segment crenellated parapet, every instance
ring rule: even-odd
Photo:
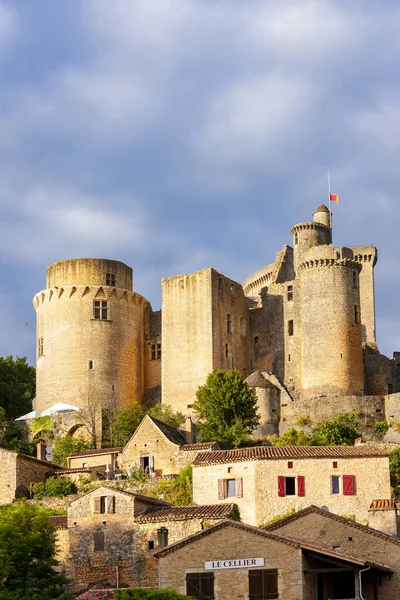
[[[115,300],[119,302],[128,302],[140,306],[144,309],[151,305],[143,296],[135,292],[120,288],[95,285],[67,285],[59,288],[46,289],[36,294],[33,299],[33,305],[36,311],[42,305],[46,303],[54,302],[58,300],[81,300],[87,297],[94,298],[103,298],[107,300]]]
[[[315,268],[328,267],[344,267],[355,270],[359,273],[362,269],[362,265],[354,260],[348,259],[344,259],[340,260],[332,258],[318,258],[320,259],[308,260],[299,265],[298,270],[297,269],[299,276],[303,272],[307,270]]]
[[[316,222],[304,222],[294,225],[290,232],[292,236],[300,232],[313,230],[314,231],[322,231],[326,232],[330,234],[330,227],[322,223]]]

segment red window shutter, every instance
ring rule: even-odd
[[[243,497],[243,478],[237,478],[236,481],[236,497],[241,498]]]
[[[218,499],[220,500],[225,498],[225,480],[223,479],[219,479],[218,482]]]
[[[355,477],[352,475],[343,475],[343,495],[347,495],[347,496],[351,495],[355,495]]]
[[[302,496],[301,497],[305,496],[305,480],[304,476],[298,476],[297,478],[298,492],[298,496]]]
[[[278,476],[278,496],[282,497],[285,496],[285,477],[283,476]]]

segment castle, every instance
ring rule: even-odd
[[[148,301],[132,289],[132,269],[121,262],[103,259],[75,259],[58,262],[47,268],[46,289],[36,294],[33,301],[37,316],[37,393],[34,407],[38,415],[59,401],[83,408],[97,395],[105,406],[109,402],[124,407],[132,401],[154,404],[160,401],[190,416],[197,388],[213,370],[238,369],[257,390],[262,417],[259,434],[274,433],[283,421],[290,425],[299,406],[307,406],[308,412],[338,411],[340,406],[357,409],[366,398],[372,399],[373,413],[384,413],[386,400],[400,391],[400,353],[391,360],[378,352],[375,332],[374,270],[378,253],[374,245],[336,248],[332,245],[331,212],[321,204],[313,214],[313,221],[300,223],[292,227],[293,246],[286,245],[278,252],[276,260],[249,276],[242,285],[209,268],[187,275],[162,279],[162,310],[154,312]]]

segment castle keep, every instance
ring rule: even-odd
[[[378,352],[375,333],[374,272],[378,253],[374,246],[333,247],[329,210],[321,204],[313,214],[313,221],[296,224],[291,231],[293,243],[282,248],[274,261],[248,277],[242,285],[209,268],[187,275],[180,275],[162,280],[162,311],[154,312],[147,300],[132,290],[132,269],[120,262],[102,259],[77,259],[58,262],[48,267],[46,289],[36,295],[33,302],[37,315],[37,392],[35,410],[39,413],[60,401],[84,408],[96,398],[105,406],[110,403],[121,407],[135,400],[151,404],[160,401],[190,416],[197,388],[216,369],[238,369],[257,390],[262,418],[258,434],[274,433],[282,420],[289,423],[295,412],[293,407],[306,405],[311,412],[330,405],[338,410],[342,407],[335,399],[340,397],[344,408],[357,408],[362,400],[370,397],[376,412],[384,412],[385,397],[400,390],[400,356],[390,360]]]

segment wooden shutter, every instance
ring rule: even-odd
[[[248,574],[249,576],[249,600],[260,600],[263,598],[262,589],[262,570],[249,570]]]
[[[241,498],[243,497],[243,478],[237,478],[236,481],[236,497]]]
[[[347,495],[347,496],[351,495],[355,495],[355,477],[352,475],[343,475],[343,495]]]
[[[106,508],[106,512],[109,513],[114,513],[115,511],[115,496],[107,496],[106,503],[107,501]]]
[[[200,600],[200,588],[199,573],[188,573],[186,576],[186,595]]]
[[[278,496],[282,497],[285,496],[285,477],[283,476],[278,476]]]
[[[262,570],[263,578],[263,598],[268,599],[278,599],[278,572],[275,568],[270,570]]]
[[[220,500],[225,498],[225,480],[223,479],[219,479],[218,482],[218,499]]]
[[[302,496],[301,497],[305,496],[305,480],[304,476],[298,476],[297,478],[298,492],[298,496]]]
[[[94,533],[94,550],[95,552],[104,551],[104,532],[100,531]]]
[[[201,600],[210,600],[214,598],[214,572],[204,572],[200,574],[200,580]]]
[[[141,458],[139,457],[137,457],[135,463],[137,469],[140,469],[141,467]]]
[[[149,459],[149,468],[150,472],[153,472],[154,470],[154,456],[150,456]]]
[[[94,500],[94,508],[93,510],[94,514],[100,514],[100,507],[101,497],[99,496],[95,497],[94,496],[93,502]]]

